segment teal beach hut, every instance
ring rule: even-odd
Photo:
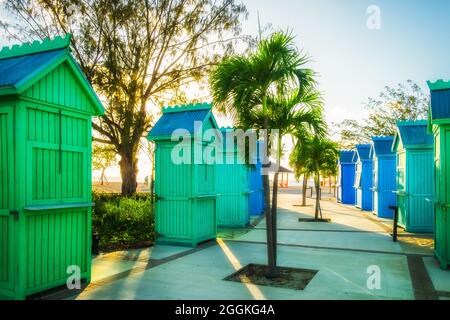
[[[219,153],[218,157],[221,161],[217,165],[218,180],[217,184],[219,197],[218,198],[218,226],[223,227],[244,227],[248,225],[250,221],[249,202],[249,193],[248,168],[245,162],[245,150],[239,153],[238,144],[234,136],[234,129],[230,128],[222,128],[221,131],[223,139],[223,147]]]
[[[196,104],[163,109],[163,114],[149,133],[148,139],[155,142],[155,189],[156,199],[155,228],[157,235],[157,242],[191,246],[195,247],[199,243],[216,238],[217,230],[217,181],[216,164],[203,157],[203,150],[215,142],[205,138],[204,132],[209,129],[214,129],[217,133],[216,139],[221,139],[218,128],[209,104]],[[177,139],[171,138],[175,132]]]
[[[372,211],[373,202],[372,195],[372,174],[373,168],[372,159],[370,158],[370,154],[371,144],[364,144],[362,145],[356,145],[356,152],[354,158],[356,165],[355,183],[354,185],[356,198],[356,202],[355,206],[360,209],[366,211]]]
[[[261,146],[262,142],[257,142],[257,150],[256,154],[252,155],[252,165],[248,166],[248,179],[250,192],[249,199],[249,206],[250,215],[252,216],[263,215],[265,206],[265,201],[263,185],[263,178],[262,174],[263,166],[259,154],[259,149]]]
[[[373,161],[373,174],[372,185],[373,197],[373,213],[381,218],[393,218],[393,211],[389,207],[396,205],[396,159],[395,154],[392,150],[392,145],[395,137],[373,137],[370,157]]]
[[[396,173],[397,201],[399,213],[399,226],[403,227],[407,232],[432,232],[434,221],[434,175],[433,136],[427,132],[427,121],[401,121],[396,124],[398,128],[394,141],[392,150],[396,153]]]

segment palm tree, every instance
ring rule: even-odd
[[[316,135],[309,138],[309,141],[305,144],[304,153],[303,155],[306,159],[300,157],[301,160],[299,164],[308,174],[314,176],[316,195],[315,216],[315,220],[319,220],[319,214],[321,214],[320,203],[320,182],[321,174],[327,176],[335,174],[337,167],[337,163],[339,155],[339,149],[338,144],[328,139]]]
[[[302,192],[302,206],[306,206],[306,194],[307,184],[310,174],[305,166],[308,159],[308,143],[312,140],[311,136],[315,135],[321,137],[325,136],[327,128],[324,118],[320,95],[314,101],[318,104],[313,108],[304,113],[304,116],[293,129],[291,133],[295,145],[293,151],[290,156],[290,164],[294,169],[296,179],[299,180],[303,175]]]
[[[262,40],[255,51],[246,56],[231,56],[214,68],[210,76],[210,85],[215,105],[219,111],[229,115],[234,119],[236,126],[245,129],[254,129],[258,130],[279,129],[278,150],[274,153],[278,164],[282,155],[281,142],[283,135],[290,133],[296,122],[306,118],[304,109],[302,112],[301,105],[310,105],[313,109],[317,103],[315,98],[319,96],[314,89],[314,71],[303,67],[310,60],[307,56],[299,52],[294,43],[294,38],[289,34],[281,32],[276,32],[267,39]],[[268,277],[277,277],[276,260],[276,220],[278,177],[278,171],[274,178],[273,204],[270,204],[270,194],[269,175],[264,175],[263,180],[265,199],[265,210],[267,225],[268,264]],[[270,142],[272,137],[269,131],[266,141],[266,149],[269,153],[274,151]],[[268,163],[268,154],[263,162]]]
[[[289,161],[290,165],[294,170],[295,178],[299,181],[301,177],[303,177],[302,188],[302,200],[301,204],[304,208],[306,205],[306,201],[307,183],[311,174],[308,171],[306,166],[308,159],[307,151],[309,147],[306,144],[310,141],[309,137],[309,133],[305,131],[300,131],[303,133],[302,136],[298,137],[297,141],[291,154]]]

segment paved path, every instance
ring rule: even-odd
[[[265,241],[265,220],[260,221],[254,229],[223,232],[225,239],[205,244],[195,249],[167,246],[159,246],[150,249],[102,255],[93,260],[93,280],[90,286],[77,294],[57,293],[46,298],[109,299],[433,299],[450,297],[450,271],[440,270],[433,256],[431,235],[418,236],[401,233],[398,243],[393,243],[390,234],[391,221],[378,219],[371,214],[329,201],[322,201],[324,217],[332,219],[332,223],[298,222],[299,218],[311,217],[313,213],[312,201],[307,208],[295,206],[300,196],[291,189],[280,194],[278,219],[278,254],[280,266],[318,270],[317,274],[303,291],[241,284],[222,280],[248,263],[265,264],[267,259]],[[380,287],[372,289],[368,284],[369,271],[374,268],[380,271]]]

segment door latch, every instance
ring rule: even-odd
[[[156,195],[155,195],[155,198],[156,202],[161,201],[159,200],[164,200],[167,198],[163,197],[160,196]]]
[[[15,210],[11,210],[10,213],[10,215],[14,217],[14,220],[18,220],[19,218],[19,211]]]

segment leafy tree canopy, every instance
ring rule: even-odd
[[[92,125],[98,134],[97,140],[112,145],[121,157],[122,193],[131,194],[136,191],[137,155],[141,139],[151,127],[152,120],[147,109],[149,104],[158,105],[182,100],[185,96],[180,88],[205,79],[208,72],[220,59],[233,51],[237,41],[243,39],[239,36],[241,21],[247,14],[245,6],[232,0],[31,0],[5,0],[4,4],[9,12],[9,23],[2,24],[9,36],[20,41],[28,41],[69,33],[73,34],[72,45],[74,54],[84,72],[104,101],[107,108],[106,114]]]
[[[340,132],[341,139],[340,144],[342,148],[352,148],[355,144],[362,143],[369,143],[372,136],[390,136],[395,134],[396,130],[396,122],[399,120],[413,120],[426,119],[429,105],[429,99],[427,95],[423,93],[421,87],[411,80],[407,80],[406,84],[399,84],[394,88],[387,86],[380,94],[378,98],[370,98],[364,106],[368,112],[368,117],[360,122],[352,119],[348,119],[338,124],[334,124],[335,128]]]

